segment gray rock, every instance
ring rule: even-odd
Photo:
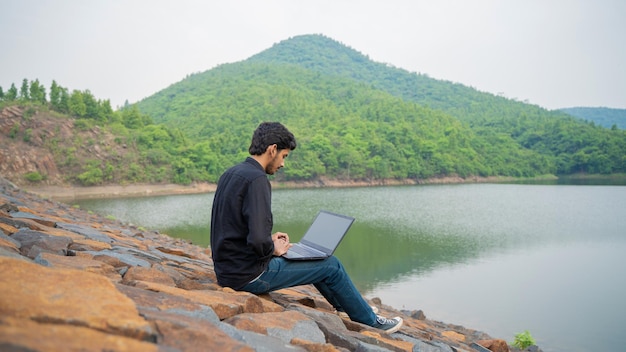
[[[192,311],[176,308],[168,309],[164,312],[171,313],[186,316],[190,318],[207,321],[216,325],[221,321],[213,309],[207,306],[201,305],[201,309]]]
[[[283,352],[306,351],[305,349],[285,343],[284,341],[276,337],[263,335],[253,332],[236,329],[233,325],[221,322],[217,326],[224,332],[231,337],[253,348],[258,352]]]
[[[94,256],[99,255],[103,255],[113,257],[130,266],[139,266],[149,268],[152,266],[148,261],[138,258],[131,254],[121,253],[111,250],[106,249],[101,251],[84,251],[87,253],[94,255]]]
[[[0,233],[0,239],[2,239],[9,242],[13,243],[18,249],[21,247],[21,243],[9,236],[4,234],[5,233]]]
[[[72,243],[72,239],[68,237],[53,236],[45,233],[28,229],[22,229],[10,236],[21,244],[20,249],[21,254],[30,258],[33,259],[42,252],[47,252],[62,255],[67,255],[68,247]]]
[[[335,314],[324,312],[316,309],[294,304],[290,304],[287,309],[300,312],[306,315],[315,321],[320,329],[326,337],[327,342],[335,346],[345,348],[351,351],[356,351],[363,342],[344,333],[348,331],[341,318]]]
[[[121,253],[127,253],[135,256],[138,257],[155,262],[160,262],[162,261],[164,257],[152,254],[148,252],[133,248],[118,246],[112,246],[111,250]]]
[[[10,250],[3,247],[0,247],[0,257],[9,257],[15,259],[25,260],[26,261],[30,261],[30,259],[26,257],[25,257],[18,253]]]
[[[114,243],[113,239],[107,235],[91,227],[74,224],[66,223],[56,223],[57,227],[66,230],[82,235],[90,239],[106,243]]]
[[[25,219],[29,219],[34,220],[47,226],[54,227],[56,223],[52,220],[48,219],[42,217],[28,212],[23,212],[19,211],[17,212],[11,212],[10,215],[13,218],[19,219],[20,218]]]
[[[288,344],[293,338],[298,338],[317,343],[325,343],[326,341],[325,336],[314,321],[307,320],[305,321],[298,321],[292,329],[274,328],[267,328],[268,335],[276,337]]]
[[[393,334],[393,336],[412,343],[414,346],[412,351],[415,352],[457,352],[457,350],[448,345],[438,341],[426,341],[418,339],[402,334]]]

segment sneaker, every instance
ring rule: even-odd
[[[385,332],[390,334],[396,332],[400,329],[403,324],[403,319],[399,317],[395,317],[391,319],[388,319],[381,316],[377,316],[376,322],[374,323],[373,327],[379,329],[384,330]]]
[[[342,311],[337,311],[337,313],[340,317],[345,318],[349,318],[348,314],[346,312]],[[379,310],[378,308],[374,306],[370,306],[372,310],[375,314],[378,314]]]

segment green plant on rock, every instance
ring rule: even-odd
[[[23,136],[23,141],[26,142],[30,142],[32,137],[32,129],[28,128],[30,129],[26,129]]]
[[[20,129],[20,125],[18,124],[14,124],[10,131],[9,136],[12,139],[14,139],[17,135],[18,134]]]
[[[102,183],[104,175],[100,167],[97,162],[92,160],[87,163],[88,164],[85,168],[85,171],[77,176],[78,181],[83,185],[87,186],[91,186]]]
[[[512,344],[515,347],[523,350],[524,349],[531,346],[536,344],[536,342],[528,330],[525,330],[524,332],[516,334],[514,340]]]
[[[39,182],[45,179],[45,176],[41,174],[37,171],[32,171],[34,172],[29,172],[24,175],[25,179],[31,182]]]

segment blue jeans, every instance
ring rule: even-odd
[[[259,278],[244,286],[241,290],[256,294],[260,294],[293,286],[313,284],[335,309],[346,312],[351,320],[371,326],[376,322],[376,316],[369,304],[365,301],[352,282],[340,261],[336,257],[332,256],[323,260],[303,261],[293,261],[278,257],[273,257],[270,261],[268,267]]]

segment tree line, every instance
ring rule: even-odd
[[[322,35],[302,35],[283,41],[247,60],[249,62],[297,66],[324,76],[341,77],[365,84],[406,101],[443,112],[457,119],[470,128],[477,136],[495,146],[501,141],[507,140],[508,145],[504,150],[510,149],[513,144],[525,150],[519,152],[527,154],[535,160],[527,162],[539,164],[550,163],[549,171],[556,174],[587,173],[620,173],[626,171],[626,132],[611,127],[610,131],[597,124],[581,121],[560,111],[550,111],[535,105],[477,90],[462,84],[430,78],[427,74],[413,73],[387,64],[374,62],[364,55],[340,43]],[[514,160],[502,155],[494,155],[489,165],[499,165],[504,160]],[[485,145],[486,151],[491,154],[489,145]],[[498,154],[497,149],[492,152]]]
[[[407,178],[419,179],[443,176],[499,176],[530,177],[548,174],[595,173],[618,173],[626,171],[626,137],[623,131],[612,131],[586,124],[563,114],[551,114],[524,103],[504,100],[495,107],[483,108],[485,113],[471,112],[477,116],[475,120],[461,120],[449,112],[412,102],[348,77],[341,77],[315,72],[300,65],[244,61],[220,66],[205,72],[195,74],[138,103],[138,108],[159,122],[180,128],[192,140],[204,142],[213,153],[213,162],[218,170],[236,162],[246,151],[249,134],[260,121],[271,120],[282,121],[295,132],[300,142],[297,151],[290,156],[291,167],[284,169],[284,177],[291,179],[313,179],[320,177],[364,179]],[[468,98],[457,94],[457,102]],[[452,94],[444,99],[455,99]],[[486,98],[482,104],[490,104]]]
[[[196,181],[214,181],[215,176],[201,170],[187,156],[194,154],[198,147],[191,145],[183,133],[175,128],[168,128],[164,125],[155,123],[148,115],[140,112],[135,105],[127,105],[115,111],[111,107],[110,100],[97,100],[89,90],[70,90],[53,81],[48,94],[45,86],[40,83],[38,79],[32,80],[24,79],[19,91],[14,84],[5,92],[0,86],[0,107],[14,105],[26,106],[24,118],[31,118],[35,109],[55,112],[58,118],[71,118],[76,136],[71,141],[60,141],[55,137],[46,140],[46,146],[53,154],[60,169],[68,173],[67,177],[70,182],[87,186],[111,183],[157,183],[170,182],[186,184]],[[81,160],[78,156],[81,149],[99,142],[92,140],[86,141],[80,137],[80,132],[94,128],[99,126],[115,136],[115,144],[124,145],[125,155],[110,154],[107,160],[92,158]],[[27,177],[31,180],[38,181],[45,179],[46,175],[32,173]],[[20,128],[15,125],[10,134],[10,138],[15,138]],[[26,137],[30,132],[24,131],[24,142],[30,141]]]
[[[508,118],[507,104],[500,105],[500,118],[493,117],[489,111],[482,115],[483,120],[462,121],[450,113],[401,98],[367,84],[349,78],[325,75],[294,65],[241,62],[223,65],[202,73],[197,73],[138,103],[113,110],[108,100],[98,100],[88,91],[70,91],[53,81],[49,96],[38,80],[24,81],[19,91],[13,84],[7,93],[0,88],[0,104],[29,104],[48,108],[72,119],[77,131],[100,126],[116,136],[116,143],[127,145],[131,153],[125,156],[114,155],[108,160],[91,159],[81,162],[72,157],[71,148],[56,152],[60,165],[73,166],[71,180],[77,184],[94,185],[107,183],[170,182],[185,184],[198,181],[215,182],[225,169],[245,158],[252,130],[262,121],[281,121],[295,133],[299,147],[289,157],[288,166],[275,177],[290,180],[314,180],[321,177],[345,179],[420,179],[445,176],[499,176],[530,177],[547,174],[596,173],[610,174],[626,171],[626,140],[623,130],[609,130],[539,112],[535,108],[518,110],[515,118]]]

